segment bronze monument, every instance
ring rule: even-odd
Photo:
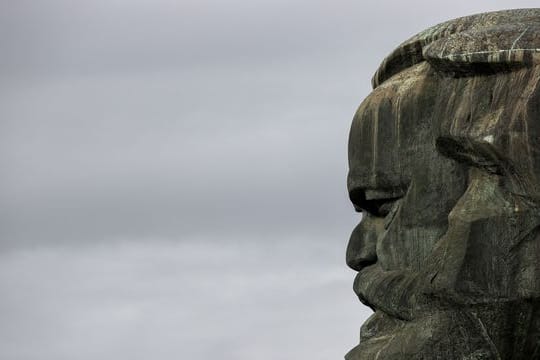
[[[384,60],[373,79],[373,91],[361,104],[354,118],[350,132],[348,190],[355,208],[362,213],[362,220],[352,233],[347,250],[347,264],[359,272],[354,282],[354,290],[362,302],[375,311],[361,329],[360,343],[346,355],[346,360],[397,359],[540,359],[540,9],[519,9],[480,14],[448,21],[426,30],[404,42]]]

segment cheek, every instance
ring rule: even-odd
[[[480,298],[501,298],[508,299],[532,296],[540,294],[540,285],[537,279],[540,272],[540,266],[538,262],[540,216],[537,209],[528,208],[519,197],[515,197],[500,186],[501,180],[498,176],[485,173],[477,169],[471,169],[471,182],[466,192],[452,211],[449,220],[449,228],[434,258],[440,265],[439,274],[434,284],[435,288],[459,294],[460,302],[471,303]]]
[[[377,252],[378,260],[382,268],[386,271],[408,269],[414,271],[423,271],[430,260],[433,249],[436,244],[444,234],[447,228],[445,222],[441,223],[421,224],[422,223],[411,224],[406,215],[407,202],[404,200],[403,206],[394,219],[391,225],[379,238],[377,244]]]

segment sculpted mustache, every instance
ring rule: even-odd
[[[355,278],[353,288],[362,303],[376,311],[382,311],[391,316],[404,320],[413,320],[415,308],[418,300],[414,296],[421,293],[420,288],[423,283],[424,275],[405,270],[384,271],[379,264],[373,264],[361,270]]]

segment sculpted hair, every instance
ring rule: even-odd
[[[388,56],[383,61],[372,80],[372,86],[375,88],[394,75],[410,67],[423,61],[427,61],[437,71],[450,76],[458,77],[511,71],[525,67],[531,67],[540,63],[540,9],[515,9],[474,15],[451,20],[432,27],[414,36],[403,43]],[[516,25],[516,19],[521,20]]]

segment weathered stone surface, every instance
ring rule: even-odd
[[[347,360],[397,359],[540,359],[540,9],[521,9],[474,15],[437,25],[407,40],[385,59],[373,79],[374,90],[361,104],[354,118],[350,132],[348,188],[351,200],[364,217],[352,233],[347,252],[347,264],[358,272],[353,287],[361,301],[376,312],[362,327],[360,344],[347,354]]]

